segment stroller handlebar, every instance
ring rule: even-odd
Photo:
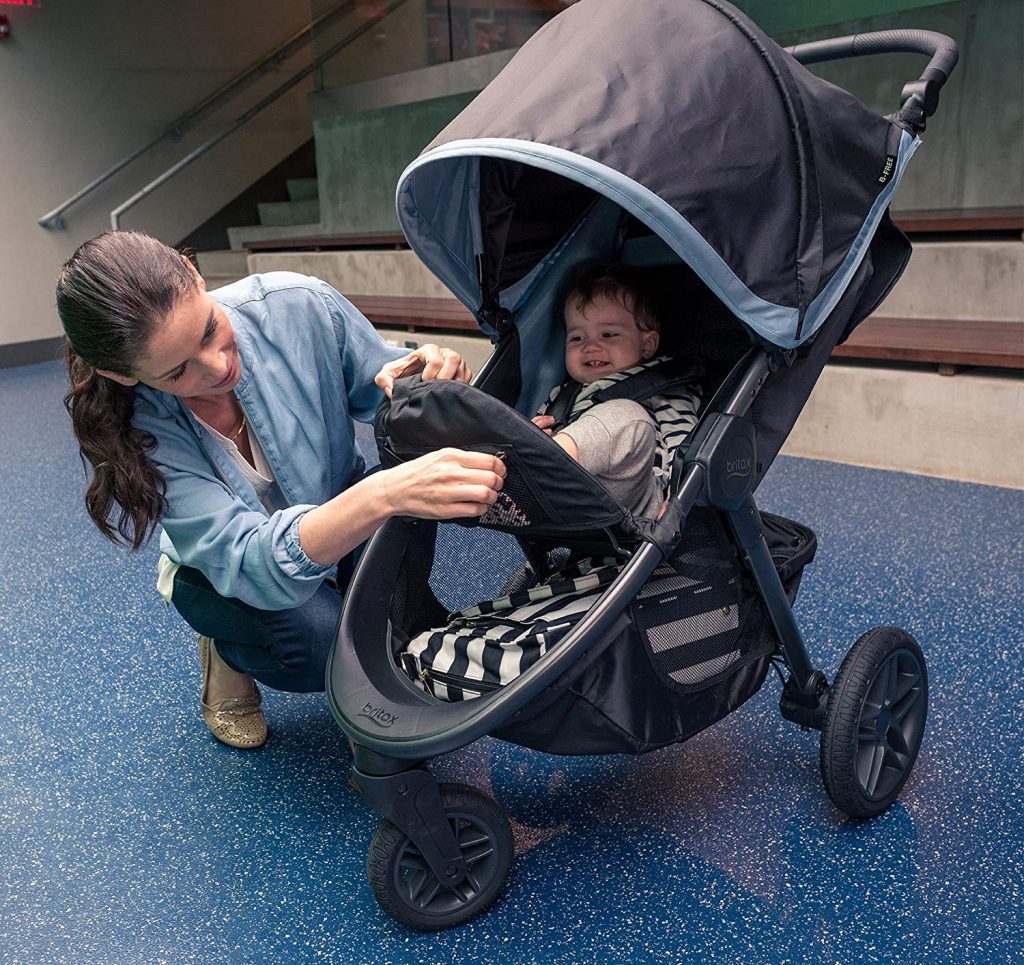
[[[800,63],[809,64],[872,54],[906,52],[926,54],[930,56],[930,61],[919,79],[905,85],[902,92],[900,118],[920,129],[924,128],[924,119],[933,114],[937,106],[939,92],[956,65],[959,55],[958,44],[951,38],[935,31],[911,29],[896,29],[847,36],[794,45],[784,49]]]

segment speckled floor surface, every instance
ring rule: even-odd
[[[827,801],[817,772],[817,739],[779,718],[775,677],[743,709],[686,744],[641,758],[560,759],[485,740],[437,763],[441,777],[466,781],[494,794],[516,821],[518,853],[509,891],[491,913],[454,932],[427,936],[404,931],[378,911],[364,879],[365,850],[377,820],[345,784],[349,755],[321,696],[266,695],[272,741],[255,754],[229,751],[208,736],[197,711],[198,672],[192,634],[154,592],[155,546],[133,557],[106,543],[88,524],[81,500],[82,475],[60,402],[62,376],[56,363],[0,371],[0,962],[530,962],[534,961],[957,962],[1020,961],[1024,954],[1024,634],[1022,630],[1022,492],[783,458],[760,490],[760,505],[807,523],[819,533],[819,559],[806,572],[797,610],[812,656],[831,676],[854,638],[877,623],[904,625],[921,639],[928,657],[932,692],[927,736],[915,771],[898,804],[874,823],[845,824]]]

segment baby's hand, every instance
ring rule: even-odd
[[[549,415],[539,415],[532,418],[532,423],[550,436],[552,433],[552,427],[555,423],[555,418]]]

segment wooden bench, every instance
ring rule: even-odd
[[[472,313],[454,298],[348,295],[349,300],[373,323],[378,326],[407,329],[411,332],[421,329],[435,329],[464,331],[468,333],[479,333],[479,328]]]
[[[920,237],[924,235],[953,235],[974,234],[989,237],[1011,235],[1020,238],[1024,232],[1024,208],[1019,207],[914,210],[892,212],[892,217],[897,226],[911,237]]]
[[[952,375],[964,367],[977,366],[1019,370],[1024,369],[1024,322],[971,320],[894,318],[873,315],[862,322],[846,342],[835,349],[831,357],[841,359],[876,360],[936,364],[941,374]]]
[[[833,358],[935,364],[940,373],[950,375],[965,367],[977,366],[1016,370],[1024,369],[1024,323],[975,320],[913,319],[872,316],[861,323],[847,342],[834,349]],[[356,295],[349,298],[375,325],[411,331],[440,330],[476,334],[479,330],[472,314],[455,299]]]

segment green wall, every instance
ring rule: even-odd
[[[784,45],[835,36],[904,27],[936,30],[952,37],[960,46],[960,62],[942,92],[938,110],[927,129],[892,206],[897,210],[1024,207],[1024,5],[1018,0],[962,0],[881,16],[837,22],[827,26],[773,34]],[[897,109],[903,83],[917,78],[927,61],[920,55],[881,55],[812,66],[815,73],[851,91],[882,114]],[[853,1],[850,7],[867,6],[867,0]]]
[[[395,208],[395,190],[402,171],[450,120],[472,100],[475,94],[457,94],[431,100],[338,116],[314,121],[322,227],[327,234],[354,234],[399,231]]]
[[[965,0],[935,5],[913,0],[798,0],[784,5],[766,0],[741,0],[741,5],[783,45],[867,31],[909,27],[938,30],[953,37],[961,46],[960,60],[893,205],[898,210],[1010,207],[1024,207],[1024,106],[1021,94],[1024,77],[1024,5],[1018,0]],[[321,216],[325,232],[343,234],[397,231],[393,193],[402,170],[472,98],[472,94],[461,94],[317,120],[314,125],[320,186]],[[851,91],[882,114],[896,110],[902,84],[918,77],[926,62],[920,55],[883,55],[813,66],[817,74]]]

